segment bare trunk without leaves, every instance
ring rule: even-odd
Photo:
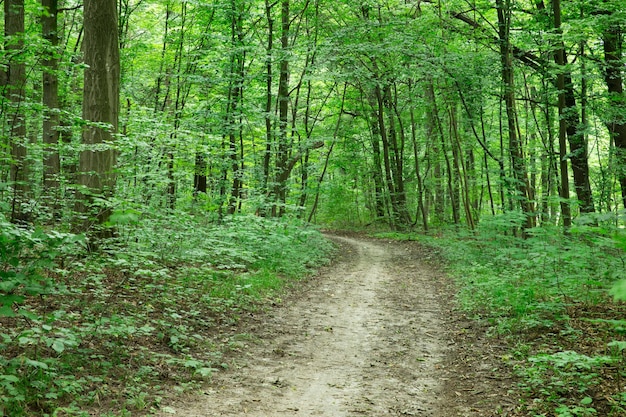
[[[11,204],[11,220],[15,222],[25,222],[29,220],[23,206],[28,198],[29,190],[29,166],[27,161],[26,128],[23,106],[25,97],[26,69],[21,54],[24,48],[23,34],[24,30],[24,0],[5,0],[4,4],[5,22],[5,47],[9,62],[6,74],[6,85],[5,92],[9,105],[8,117],[9,129],[9,141],[11,153],[10,175],[9,181],[13,188],[13,192]]]
[[[497,0],[498,27],[499,33],[501,66],[504,96],[508,125],[508,137],[509,151],[514,179],[522,211],[526,217],[525,228],[532,228],[535,223],[533,207],[531,201],[531,193],[529,186],[527,172],[523,154],[522,144],[518,134],[514,78],[512,46],[510,40],[510,17],[511,9],[510,0]]]
[[[83,110],[83,118],[86,124],[83,130],[82,140],[84,148],[80,151],[79,168],[79,185],[83,187],[77,206],[78,212],[87,216],[77,228],[86,232],[92,222],[102,224],[109,216],[109,207],[93,207],[95,196],[106,197],[110,196],[115,186],[116,178],[114,170],[116,162],[116,154],[113,144],[118,128],[119,104],[119,88],[120,68],[116,0],[84,0],[84,50],[85,64]]]
[[[44,116],[43,127],[44,161],[43,183],[49,198],[59,198],[53,195],[59,186],[60,162],[58,147],[60,135],[58,127],[60,122],[59,105],[58,58],[56,57],[59,40],[57,23],[58,7],[58,0],[41,0],[42,7],[45,11],[42,17],[42,27],[43,37],[48,43],[43,63],[44,67],[43,74],[43,94]]]
[[[617,173],[617,178],[620,184],[623,207],[626,208],[626,119],[623,112],[626,111],[623,81],[622,36],[620,24],[612,22],[603,34],[604,54],[606,67],[605,74],[605,80],[609,95],[609,100],[614,113],[611,114],[611,118],[607,123],[608,130],[614,142],[616,159]]]

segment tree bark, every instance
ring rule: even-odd
[[[272,210],[272,217],[280,217],[284,214],[285,210],[287,187],[285,173],[287,169],[288,155],[288,136],[287,132],[288,126],[289,93],[289,77],[290,73],[289,62],[289,48],[290,26],[291,21],[290,12],[290,0],[282,0],[281,5],[281,46],[282,56],[280,62],[280,71],[278,95],[279,125],[279,133],[276,158],[276,172]]]
[[[243,50],[243,17],[237,0],[231,0],[231,40],[232,54],[230,64],[230,83],[229,87],[226,120],[229,143],[229,155],[231,163],[232,175],[232,182],[231,195],[228,204],[228,214],[234,214],[237,210],[238,204],[241,200],[242,176],[240,170],[239,152],[243,152],[242,148],[238,151],[238,139],[242,137],[243,133],[241,102],[242,101],[245,65],[245,56]]]
[[[13,193],[11,207],[11,221],[22,223],[29,221],[29,217],[24,209],[30,189],[29,184],[29,166],[27,160],[26,123],[23,108],[23,103],[25,96],[26,70],[22,55],[24,48],[23,34],[24,30],[24,0],[5,0],[4,4],[5,22],[5,49],[9,61],[6,76],[6,84],[5,93],[10,107],[7,116],[9,127],[9,140],[11,152],[10,174],[9,181],[13,188]]]
[[[624,90],[623,84],[622,37],[620,25],[615,22],[610,22],[608,26],[603,33],[603,43],[605,63],[605,81],[609,95],[609,101],[612,109],[611,118],[605,123],[614,142],[615,150],[617,173],[617,178],[620,184],[623,208],[626,208],[626,117],[623,115],[626,110]]]
[[[392,164],[390,154],[390,148],[385,117],[385,107],[383,101],[383,92],[378,84],[375,89],[375,97],[376,101],[375,114],[376,119],[373,123],[377,123],[382,146],[382,154],[384,170],[384,177],[386,186],[386,190],[389,196],[390,204],[390,216],[389,220],[391,228],[396,228],[398,222],[397,199],[397,195],[392,172]]]
[[[42,0],[41,4],[44,11],[42,18],[42,27],[43,37],[48,43],[43,62],[43,95],[44,115],[43,128],[44,158],[43,184],[51,199],[59,197],[54,195],[59,185],[60,159],[58,148],[60,134],[58,128],[60,121],[59,107],[58,61],[56,57],[59,40],[57,23],[58,7],[58,0]]]
[[[434,184],[433,189],[434,211],[436,223],[441,226],[445,221],[445,194],[443,184],[443,177],[441,160],[440,155],[442,152],[439,147],[439,137],[443,143],[441,124],[439,118],[433,79],[427,81],[426,92],[427,109],[426,128],[426,134],[431,145],[430,147],[429,158],[434,158],[434,160],[430,161],[433,165],[433,176],[432,181]]]
[[[116,181],[114,170],[116,162],[116,153],[113,146],[114,136],[118,132],[120,67],[116,4],[115,0],[84,0],[84,54],[86,67],[84,77],[83,120],[87,123],[83,130],[82,139],[84,149],[80,152],[79,163],[79,183],[87,191],[80,196],[77,205],[77,211],[89,217],[77,227],[82,231],[87,231],[93,222],[101,224],[108,219],[109,207],[91,207],[94,202],[94,196],[107,197],[112,195]]]
[[[513,59],[512,46],[510,40],[510,15],[511,11],[510,0],[496,0],[497,8],[500,49],[501,66],[504,95],[508,126],[509,151],[512,167],[513,174],[522,210],[526,217],[525,228],[531,228],[535,225],[534,213],[530,199],[531,195],[528,182],[526,166],[523,156],[522,144],[518,136],[514,75],[512,57]]]
[[[270,197],[272,193],[270,185],[270,169],[272,148],[274,135],[273,128],[272,114],[273,100],[273,62],[272,55],[274,47],[274,21],[272,9],[275,5],[268,0],[265,0],[265,11],[268,28],[266,52],[265,64],[266,68],[266,85],[265,108],[265,147],[263,155],[263,174],[261,192]],[[268,214],[268,207],[265,201],[259,209],[259,213],[264,216]]]
[[[560,71],[557,77],[557,85],[559,92],[558,102],[559,118],[559,149],[561,182],[561,209],[563,220],[563,226],[566,231],[571,227],[571,212],[569,200],[569,181],[566,144],[567,126],[567,108],[565,87],[566,81],[565,73]],[[552,0],[554,20],[554,26],[558,33],[561,33],[561,13],[560,0]],[[565,54],[564,49],[558,49],[556,53],[556,62],[559,67],[563,68],[565,65]]]
[[[372,112],[371,135],[371,141],[373,156],[373,161],[372,174],[374,182],[375,193],[374,200],[376,219],[384,219],[386,211],[386,201],[384,189],[384,184],[382,166],[382,158],[380,144],[380,130],[378,120],[377,112],[374,107]]]
[[[404,175],[404,154],[406,139],[401,117],[397,102],[397,93],[395,83],[387,85],[384,94],[383,102],[385,105],[385,112],[387,115],[389,130],[388,138],[392,152],[392,170],[394,186],[396,193],[394,200],[396,204],[396,215],[399,222],[399,226],[405,227],[412,223],[411,217],[407,208],[407,204]]]
[[[567,141],[571,151],[568,157],[571,161],[575,191],[580,202],[580,211],[584,213],[595,212],[589,176],[588,150],[584,132],[584,126],[580,120],[571,71],[567,69],[567,57],[564,42],[560,40],[553,55],[555,64],[560,67],[556,82],[559,93],[563,95],[560,111],[561,117],[564,121],[564,127]],[[557,7],[559,12],[559,26],[555,26],[557,32],[561,33],[560,24],[561,19],[560,12],[560,1],[557,6],[553,0],[552,5],[555,22],[557,18],[556,13]],[[536,6],[539,11],[545,10],[544,0],[536,0]]]

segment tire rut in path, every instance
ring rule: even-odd
[[[175,416],[324,416],[343,417],[372,416],[409,416],[436,417],[448,415],[444,410],[438,410],[443,383],[440,368],[450,342],[445,332],[437,282],[442,277],[420,259],[426,252],[416,252],[396,243],[332,236],[350,256],[314,279],[299,298],[270,313],[252,337],[240,340],[242,356],[234,359],[236,366],[216,376],[203,398],[174,406]]]

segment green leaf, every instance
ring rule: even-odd
[[[198,369],[197,368],[196,373],[205,378],[210,377],[212,374],[214,370],[214,368],[204,367],[202,367]]]
[[[19,284],[20,283],[13,280],[9,280],[7,281],[0,282],[0,291],[7,293],[8,293],[14,290]]]
[[[65,349],[65,344],[60,339],[56,339],[51,346],[53,350],[54,350],[58,353],[62,353]]]
[[[19,382],[19,378],[13,375],[0,375],[0,380],[9,381],[7,382],[15,383]]]
[[[626,341],[616,341],[618,340],[608,343],[609,348],[610,347],[616,347],[620,352],[626,349]]]
[[[620,280],[614,284],[609,293],[613,296],[615,300],[625,301],[626,299],[626,280]]]
[[[17,315],[10,306],[6,305],[5,305],[1,307],[0,308],[0,317],[16,317]]]
[[[47,364],[39,361],[28,359],[27,359],[23,362],[26,364],[32,367],[43,369],[47,369],[49,368]]]
[[[39,321],[41,317],[36,314],[24,309],[19,309],[18,314],[32,321]]]
[[[8,307],[15,303],[21,303],[24,301],[24,297],[11,294],[7,295],[0,295],[0,304],[1,304]]]
[[[581,402],[582,405],[590,405],[593,401],[594,400],[590,397],[586,397],[582,399]]]

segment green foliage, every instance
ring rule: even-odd
[[[610,292],[616,300],[626,301],[626,279],[621,279],[614,284]],[[626,254],[626,233],[620,230],[614,237],[615,245]],[[623,263],[624,261],[622,256]]]
[[[286,285],[307,275],[311,269],[327,262],[332,246],[318,231],[292,219],[273,220],[254,216],[226,217],[222,223],[212,223],[201,216],[180,212],[176,216],[144,213],[132,207],[115,211],[108,221],[118,227],[118,236],[103,243],[101,252],[70,257],[71,246],[83,241],[76,236],[24,231],[11,226],[2,229],[3,255],[9,260],[2,271],[27,271],[38,280],[46,278],[50,283],[36,291],[26,291],[26,283],[19,287],[22,306],[18,314],[10,314],[3,318],[0,336],[0,409],[4,414],[17,417],[33,415],[85,415],[92,406],[111,411],[110,416],[134,415],[159,408],[165,385],[174,385],[179,391],[189,390],[228,365],[221,360],[221,351],[246,347],[237,335],[227,336],[229,329],[248,313],[280,301],[281,291]],[[53,259],[64,259],[63,265]]]
[[[385,238],[416,239],[438,248],[447,261],[459,287],[458,297],[461,307],[471,315],[489,325],[493,335],[506,338],[513,345],[510,363],[514,369],[524,393],[526,409],[533,415],[576,416],[592,416],[607,413],[619,414],[626,407],[614,388],[621,389],[619,383],[614,387],[606,386],[613,380],[620,381],[625,373],[626,327],[618,306],[611,306],[608,290],[615,294],[615,283],[622,279],[624,251],[621,245],[621,230],[604,221],[578,222],[566,236],[549,226],[528,230],[526,240],[515,236],[524,221],[516,212],[482,220],[476,232],[445,231],[435,236],[417,236],[409,234],[384,234]],[[612,395],[612,401],[604,400]]]
[[[539,401],[543,407],[553,408],[558,417],[587,416],[596,415],[596,411],[591,405],[594,401],[588,394],[590,390],[602,383],[597,372],[604,366],[609,365],[615,362],[615,358],[608,356],[596,356],[592,357],[572,351],[562,351],[551,354],[541,354],[529,357],[527,365],[518,367],[517,372],[523,378],[522,386],[533,396],[540,396]]]
[[[262,271],[282,274],[291,278],[302,276],[308,268],[327,258],[330,248],[329,244],[316,229],[306,226],[294,218],[268,219],[256,216],[239,215],[226,218],[222,223],[213,223],[199,216],[180,212],[175,216],[147,216],[133,229],[132,234],[124,237],[125,250],[119,254],[121,259],[128,262],[135,256],[168,266],[181,265],[189,266],[211,271],[210,275],[235,271],[256,273]],[[264,274],[257,275],[262,282]]]
[[[523,218],[514,213],[483,220],[476,233],[467,233],[459,239],[443,240],[429,237],[428,242],[441,248],[446,257],[452,261],[452,265],[462,284],[460,298],[465,308],[489,319],[496,327],[498,331],[508,333],[520,328],[535,327],[539,328],[550,327],[554,322],[567,318],[567,305],[578,302],[595,304],[605,302],[607,289],[619,278],[622,262],[619,252],[616,252],[611,238],[591,228],[572,230],[570,236],[564,236],[557,230],[546,226],[529,230],[527,239],[520,239],[512,234],[523,223]]]
[[[57,268],[57,258],[64,258],[74,255],[80,247],[76,245],[83,242],[82,237],[70,234],[65,234],[52,231],[48,233],[41,229],[32,230],[20,228],[8,222],[0,214],[0,316],[13,316],[20,314],[28,316],[26,311],[20,310],[16,313],[13,307],[22,303],[26,296],[45,295],[56,291],[54,280],[44,272]]]

